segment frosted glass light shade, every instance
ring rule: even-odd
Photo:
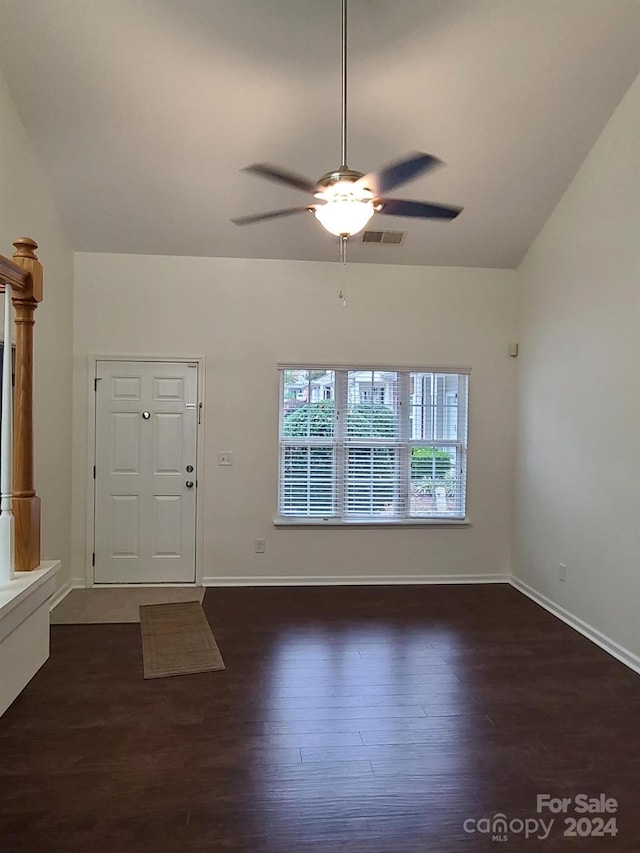
[[[337,236],[353,236],[362,230],[375,212],[372,199],[372,195],[368,190],[356,188],[353,182],[347,181],[339,181],[316,195],[317,199],[324,200],[325,204],[319,204],[315,209],[315,215],[326,230]]]

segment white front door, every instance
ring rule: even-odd
[[[195,582],[197,395],[197,365],[171,362],[97,361],[96,374],[95,531],[94,579],[96,583]]]

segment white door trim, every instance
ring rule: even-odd
[[[205,356],[118,354],[89,354],[88,359],[88,432],[86,480],[87,484],[86,521],[85,578],[87,587],[100,587],[105,585],[95,583],[94,578],[93,556],[95,544],[95,481],[93,477],[96,449],[96,407],[95,382],[98,361],[109,361],[169,362],[198,364],[198,395],[199,407],[198,414],[196,466],[199,486],[196,496],[196,579],[194,584],[161,584],[161,586],[201,586],[203,581],[204,523],[204,485],[205,480],[204,453],[205,393]]]

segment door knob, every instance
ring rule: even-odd
[[[186,487],[188,488],[192,488],[194,484],[193,481],[186,481]]]

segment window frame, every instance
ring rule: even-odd
[[[277,513],[273,520],[274,526],[289,527],[310,526],[314,527],[375,526],[411,527],[416,526],[470,526],[467,509],[468,469],[469,379],[472,370],[467,367],[446,367],[313,364],[278,364],[279,377],[278,418],[278,468]],[[405,490],[399,497],[400,505],[405,507],[404,514],[385,515],[347,514],[346,506],[347,455],[349,448],[370,448],[375,446],[396,448],[399,457],[398,478]],[[284,457],[283,448],[301,445],[309,447],[331,445],[334,450],[333,497],[335,513],[327,516],[280,514]],[[398,421],[399,430],[396,438],[350,437],[346,435],[346,420],[340,407],[342,401],[346,399],[345,389],[349,373],[362,371],[396,373],[400,412],[406,412]],[[335,428],[332,436],[283,437],[283,423],[286,415],[284,403],[284,383],[286,370],[310,371],[315,370],[334,371]],[[455,447],[457,451],[456,474],[462,481],[461,501],[464,515],[410,515],[411,464],[412,448],[417,447]],[[457,440],[435,439],[412,439],[411,434],[411,377],[413,373],[428,374],[454,374],[465,378],[463,405],[457,405]],[[396,513],[398,496],[394,493],[394,501]]]

